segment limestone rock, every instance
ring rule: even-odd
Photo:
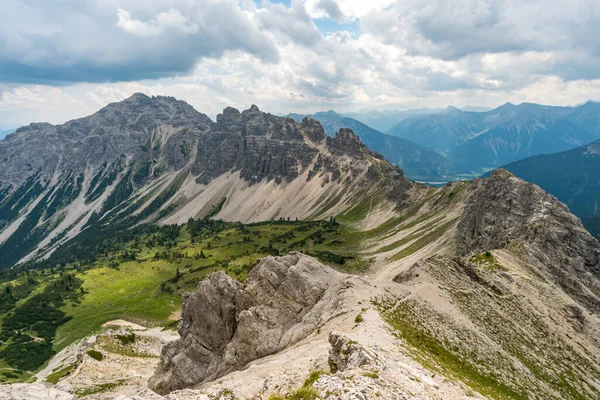
[[[341,332],[335,331],[331,331],[329,335],[329,341],[332,347],[329,352],[328,362],[332,373],[344,371],[348,369],[352,369],[380,363],[377,354],[367,349]]]
[[[566,206],[537,186],[515,177],[507,170],[495,170],[489,179],[479,179],[472,183],[471,194],[467,200],[462,217],[458,225],[457,250],[460,256],[476,254],[489,250],[510,248],[526,257],[544,274],[574,299],[591,310],[600,311],[600,244],[585,229],[578,218],[571,214]]]
[[[303,254],[293,252],[283,257],[269,257],[262,259],[252,271],[243,285],[221,272],[214,273],[199,284],[197,290],[184,301],[183,320],[180,330],[181,339],[167,345],[163,350],[160,363],[156,372],[150,381],[150,387],[158,393],[166,393],[220,377],[229,372],[243,368],[248,362],[277,352],[303,339],[315,330],[319,324],[321,316],[326,315],[335,305],[335,299],[329,298],[323,304],[319,304],[329,287],[343,280],[343,275]]]

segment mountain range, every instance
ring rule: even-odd
[[[536,155],[554,153],[567,150],[587,144],[598,138],[598,124],[600,124],[600,103],[589,102],[577,107],[556,107],[527,103],[516,105],[508,103],[495,109],[484,112],[476,112],[464,111],[451,107],[439,113],[405,119],[384,133],[411,140],[419,145],[439,152],[458,165],[458,170],[464,174],[491,169],[510,162]]]
[[[443,112],[444,108],[419,108],[417,109],[394,110],[388,109],[381,110],[375,109],[365,109],[352,112],[342,113],[344,116],[355,119],[379,131],[383,132],[387,131],[405,119],[424,116]],[[477,112],[483,112],[491,110],[493,108],[478,106],[465,106],[460,108],[462,111]]]
[[[167,97],[151,97],[137,94],[122,102],[111,104],[91,116],[56,125],[37,123],[19,129],[0,142],[0,266],[6,267],[52,253],[56,248],[92,225],[133,224],[144,222],[180,223],[209,213],[212,207],[218,207],[217,217],[245,222],[283,217],[302,218],[333,215],[348,207],[348,201],[359,202],[364,198],[395,193],[395,201],[401,202],[414,184],[403,177],[401,170],[382,162],[383,157],[365,148],[351,131],[341,128],[335,137],[328,137],[319,121],[307,118],[298,123],[293,120],[261,112],[256,106],[242,112],[227,107],[215,122],[186,103]],[[390,181],[372,191],[364,180]]]
[[[423,108],[419,109],[395,110],[380,110],[374,109],[370,110],[366,109],[342,114],[346,117],[353,118],[379,131],[384,132],[388,130],[403,120],[408,118],[434,114],[443,111],[443,109],[436,109]]]
[[[402,169],[361,142],[392,139],[351,119],[332,114],[294,119],[269,114],[253,106],[241,112],[228,106],[214,121],[183,102],[170,97],[137,95],[109,105],[92,115],[60,125],[37,123],[22,127],[0,142],[0,359],[8,368],[0,372],[0,383],[35,382],[0,386],[0,398],[134,398],[142,400],[209,398],[326,399],[390,398],[473,399],[587,399],[600,397],[600,245],[557,197],[501,168],[484,178],[452,182],[437,188],[409,180]]]

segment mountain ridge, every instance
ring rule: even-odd
[[[521,178],[536,184],[556,197],[567,205],[572,212],[584,221],[586,226],[596,238],[600,238],[600,229],[598,229],[598,217],[600,217],[600,211],[597,200],[599,195],[600,170],[598,166],[600,159],[600,142],[598,140],[587,145],[570,150],[554,154],[540,155],[513,162],[503,167]]]
[[[22,128],[0,143],[0,228],[0,263],[7,267],[49,253],[92,224],[114,224],[129,219],[129,224],[162,221],[182,223],[190,218],[205,215],[215,206],[220,206],[216,216],[227,220],[253,221],[284,217],[301,218],[332,215],[370,195],[387,197],[391,208],[409,198],[415,185],[404,178],[402,170],[391,166],[379,155],[367,149],[350,130],[340,129],[335,137],[328,137],[318,121],[304,118],[303,123],[261,112],[255,105],[242,112],[228,106],[214,122],[185,103],[169,97],[153,97],[137,94],[122,102],[111,104],[91,116],[71,121],[63,125],[35,124]],[[384,188],[376,189],[371,182],[388,181]],[[310,187],[315,197],[300,196]],[[265,199],[266,192],[279,195]]]
[[[581,106],[575,107],[546,106],[533,103],[522,103],[518,105],[507,103],[490,111],[480,112],[468,112],[457,109],[427,116],[406,119],[385,133],[410,139],[421,145],[438,151],[460,165],[459,169],[464,172],[488,170],[518,159],[533,155],[549,153],[571,149],[591,142],[598,137],[596,124],[600,123],[600,112],[591,117],[589,109],[597,109],[598,103],[589,102]]]
[[[332,137],[340,128],[350,128],[361,140],[367,147],[381,154],[393,164],[401,167],[410,179],[422,181],[448,181],[452,177],[454,166],[440,154],[420,146],[409,140],[388,135],[376,130],[361,122],[330,110],[326,112],[320,112],[313,114],[288,114],[288,116],[300,122],[305,117],[313,118],[321,122],[326,133]]]
[[[366,147],[350,128],[334,126],[336,136],[328,136],[322,123],[308,116],[299,122],[259,111],[257,106],[241,111],[228,107],[213,121],[173,99],[137,96],[92,116],[62,126],[32,125],[13,136],[7,143],[34,142],[31,153],[17,154],[4,143],[0,148],[3,175],[22,169],[28,174],[1,188],[0,294],[2,299],[0,359],[23,372],[0,380],[27,379],[52,358],[41,378],[72,385],[76,394],[131,395],[150,400],[166,398],[148,390],[147,385],[175,400],[213,395],[217,398],[293,395],[307,391],[328,400],[360,393],[398,397],[418,396],[436,399],[581,399],[598,397],[599,375],[600,246],[565,205],[548,193],[500,168],[486,179],[451,182],[437,189],[408,180],[401,169]],[[164,328],[179,325],[180,339],[162,346],[162,357],[145,357],[148,343],[138,328],[108,328],[137,321]],[[36,161],[29,170],[28,158],[47,151],[47,156]],[[78,369],[64,355],[74,348]],[[145,376],[135,373],[143,359]],[[119,382],[106,389],[105,382]]]

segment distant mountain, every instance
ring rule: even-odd
[[[503,164],[535,155],[546,154],[568,150],[591,142],[600,136],[600,103],[587,103],[577,108],[546,106],[530,103],[523,103],[517,106],[507,102],[498,108],[484,112],[464,111],[450,106],[442,113],[406,119],[385,133],[411,140],[420,145],[439,152],[458,164],[463,172],[475,171],[497,167]]]
[[[570,112],[565,115],[565,118],[587,131],[596,135],[596,137],[600,137],[600,103],[590,101],[580,106],[575,108]]]
[[[449,180],[454,168],[441,154],[418,145],[407,139],[384,134],[355,119],[346,117],[333,111],[319,112],[308,116],[317,120],[322,124],[326,133],[331,136],[341,128],[347,128],[352,130],[368,148],[381,154],[390,162],[401,167],[410,179],[433,182]],[[290,114],[287,116],[301,122],[306,115],[294,114]]]
[[[469,160],[470,165],[483,167],[498,166],[539,154],[549,154],[567,150],[587,144],[594,140],[595,136],[572,123],[553,114],[538,110],[530,109],[524,109],[512,118],[501,124],[467,141],[451,150],[451,154],[455,157],[464,160]]]
[[[459,108],[463,111],[474,112],[484,112],[489,111],[493,109],[493,107],[472,106],[471,106],[470,105]]]
[[[425,108],[421,109],[393,110],[361,110],[356,112],[344,113],[343,115],[357,120],[373,128],[382,132],[386,131],[402,121],[408,118],[433,114],[443,111],[443,109],[430,109]]]
[[[515,175],[521,178],[536,184],[556,197],[567,205],[572,212],[583,220],[586,226],[596,237],[600,239],[600,140],[588,145],[555,154],[535,156],[505,165],[504,167]]]
[[[404,120],[386,132],[386,134],[402,137],[413,141],[419,145],[426,147],[439,152],[448,154],[450,150],[459,145],[476,136],[486,129],[486,117],[483,113],[465,112],[454,107],[449,107],[442,112],[426,116],[412,117]]]

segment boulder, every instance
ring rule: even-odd
[[[372,366],[380,363],[378,356],[373,352],[367,349],[360,344],[341,332],[335,331],[331,331],[329,335],[329,342],[331,345],[329,352],[328,362],[332,373],[342,372],[348,369],[352,369],[367,366]]]

